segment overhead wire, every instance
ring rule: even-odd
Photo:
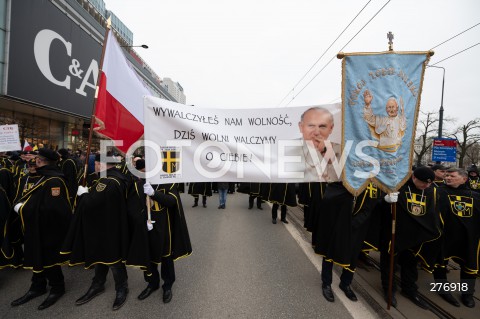
[[[384,4],[375,14],[372,18],[370,18],[364,26],[338,51],[342,51],[360,32],[378,15],[391,1],[392,0],[390,0]],[[287,106],[305,89],[322,71],[330,64],[332,60],[336,58],[335,54],[323,67],[320,71],[318,71],[310,81],[294,96],[292,98],[287,104],[286,106]]]
[[[435,46],[430,49],[431,50],[432,50],[446,43],[462,34],[480,25],[480,23],[477,23],[477,24],[465,30],[450,38]]]
[[[323,53],[307,71],[293,87],[287,94],[280,102],[278,105],[282,104],[282,103],[295,89],[300,83],[308,74],[315,66],[328,51],[336,42],[343,34],[356,19],[372,0],[369,0],[364,6],[350,22],[337,37]]]
[[[435,66],[435,65],[440,63],[459,54],[468,50],[480,44],[480,42],[478,43],[477,43],[469,47],[454,54],[446,58],[439,61],[434,64],[430,65],[431,66]]]

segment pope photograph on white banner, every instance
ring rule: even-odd
[[[286,108],[222,109],[193,107],[153,97],[148,96],[144,98],[145,146],[147,177],[153,183],[217,181],[270,182],[314,182],[339,181],[342,167],[341,158],[341,137],[342,121],[340,104]]]

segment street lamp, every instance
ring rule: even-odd
[[[148,45],[143,44],[141,45],[134,45],[128,46],[130,45],[122,46],[121,47],[129,48],[136,47],[141,47],[145,49],[148,49],[149,48]]]
[[[441,104],[439,112],[439,120],[438,137],[440,138],[442,137],[443,121],[443,114],[444,110],[443,105],[444,87],[445,77],[445,68],[443,67],[431,65],[428,67],[431,67],[443,69],[442,91],[441,100]]]

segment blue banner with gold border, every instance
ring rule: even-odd
[[[364,190],[368,183],[375,182],[384,192],[392,192],[398,190],[410,177],[412,163],[414,140],[425,68],[432,52],[398,52],[390,51],[374,53],[345,53],[342,63],[342,113],[343,117],[342,136],[342,149],[348,154],[342,174],[342,180],[345,187],[353,194],[357,194]]]

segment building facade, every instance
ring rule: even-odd
[[[107,15],[112,17],[113,32],[122,46],[131,46],[133,42],[133,34],[120,19],[107,9],[103,0],[0,0],[0,125],[9,124],[18,124],[20,140],[39,147],[83,149],[88,141],[88,131],[92,112]],[[133,49],[126,47],[124,53],[140,77],[156,96],[169,100],[179,101],[162,86],[162,80]]]
[[[183,104],[186,104],[186,97],[184,93],[183,88],[178,82],[174,82],[171,78],[166,77],[162,79],[162,83],[163,87],[167,90],[169,94],[173,96],[176,101]]]

